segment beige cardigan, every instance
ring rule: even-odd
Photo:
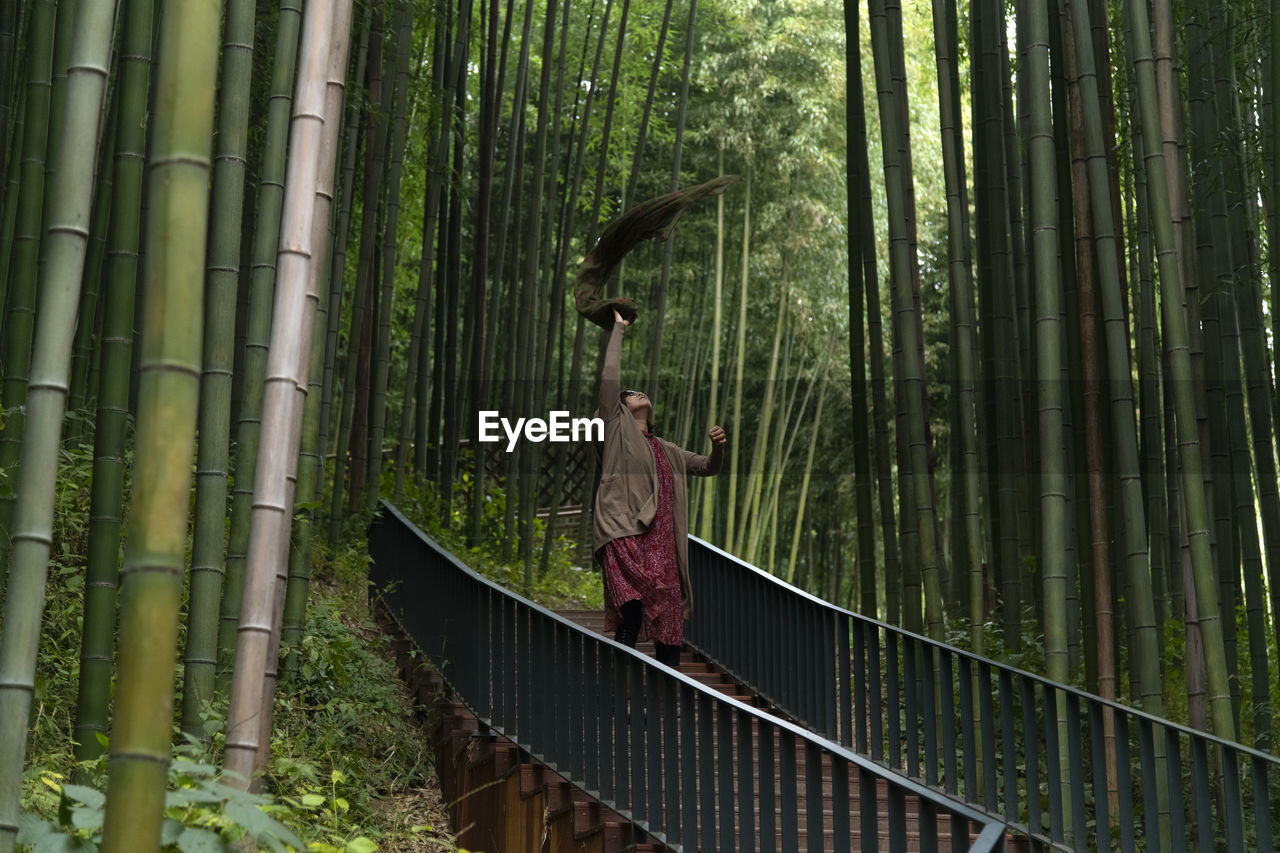
[[[625,324],[615,322],[606,352],[600,386],[598,416],[604,420],[604,441],[597,447],[601,468],[601,478],[594,505],[594,552],[598,561],[603,562],[601,550],[612,539],[643,533],[653,521],[657,507],[657,469],[650,446],[635,419],[620,398],[620,353]],[[673,518],[677,560],[686,615],[692,613],[692,595],[688,565],[688,507],[686,475],[711,476],[720,471],[720,458],[692,453],[659,438],[673,473]]]

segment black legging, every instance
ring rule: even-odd
[[[630,647],[635,648],[642,620],[642,601],[632,600],[623,604],[619,609],[622,620],[615,632],[615,640]],[[670,645],[655,641],[656,657],[658,661],[673,668],[679,668],[681,645],[677,644]]]

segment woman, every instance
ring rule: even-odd
[[[601,482],[595,498],[594,535],[595,555],[602,568],[605,587],[606,631],[613,630],[617,641],[633,647],[640,639],[653,638],[659,662],[678,668],[684,620],[692,615],[692,596],[688,568],[688,519],[686,475],[712,476],[720,472],[726,435],[722,428],[714,425],[708,433],[713,445],[710,455],[693,454],[651,433],[652,403],[643,392],[621,390],[619,371],[622,336],[630,323],[615,307],[614,322],[602,372],[598,414],[606,423],[601,451]]]

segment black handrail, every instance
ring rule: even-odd
[[[1078,850],[1134,849],[1142,838],[1148,851],[1273,850],[1273,826],[1280,811],[1280,759],[831,605],[692,536],[688,557],[699,610],[686,629],[686,641],[782,710],[814,731],[1004,819],[1034,836]],[[1114,791],[1108,791],[1106,724],[1114,730]]]
[[[370,528],[371,579],[390,613],[430,660],[436,662],[447,683],[490,731],[503,735],[664,844],[680,850],[800,850],[802,826],[809,850],[851,850],[853,833],[864,826],[860,850],[881,850],[879,792],[887,792],[888,849],[905,852],[909,831],[919,832],[923,849],[1003,851],[1006,831],[1004,822],[798,727],[720,694],[634,650],[593,633],[482,578],[428,537],[386,501]],[[858,805],[851,803],[851,779],[857,779]],[[823,785],[823,765],[831,766],[831,783]]]

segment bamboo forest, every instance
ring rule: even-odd
[[[1270,251],[1280,205],[1280,0],[181,0],[0,0],[0,851],[441,850],[1270,850],[1280,817],[1280,252]],[[677,665],[616,642],[599,527],[610,441],[589,432],[610,380],[652,408],[642,428],[685,450],[675,490],[675,558],[692,577]],[[663,218],[602,261],[623,226],[657,210]],[[707,692],[716,672],[737,686]]]

